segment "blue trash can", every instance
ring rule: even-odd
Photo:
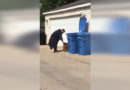
[[[83,17],[81,17],[79,23],[79,32],[85,32],[86,31],[86,27],[87,23],[86,24],[87,18]]]
[[[86,29],[86,24],[87,18],[83,17],[81,17],[79,23],[79,32],[81,33],[67,33],[68,45],[68,52],[72,54],[80,53],[78,54],[82,55],[86,55],[90,54],[90,44],[89,46],[90,42],[89,38],[90,40],[90,38],[88,33],[85,33]]]
[[[77,33],[67,33],[68,45],[68,49],[69,53],[74,54],[78,53],[78,46]]]
[[[90,55],[91,52],[90,47],[90,33],[78,33],[78,53],[81,55]]]

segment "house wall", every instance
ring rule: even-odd
[[[51,34],[51,30],[50,23],[51,19],[57,19],[65,17],[64,18],[78,16],[86,15],[85,16],[87,19],[87,21],[89,24],[91,16],[91,12],[90,7],[84,7],[86,8],[82,8],[68,11],[58,13],[54,14],[50,14],[45,16],[45,32],[47,36],[47,44],[48,42]],[[90,32],[89,29],[88,31]]]

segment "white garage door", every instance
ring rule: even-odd
[[[51,27],[50,25],[51,29],[51,33],[52,33],[58,29],[65,29],[66,31],[64,35],[63,33],[63,37],[62,35],[64,42],[68,42],[67,39],[66,33],[79,32],[79,21],[80,17],[78,16],[76,17],[63,18],[57,19],[51,19],[50,23]],[[59,41],[58,46],[62,46],[62,43],[60,42]]]

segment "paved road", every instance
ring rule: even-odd
[[[28,49],[12,46],[6,45],[8,46],[4,45],[0,45],[0,90],[39,90],[40,86],[39,88],[39,53],[37,52],[29,51]]]
[[[90,56],[82,56],[75,54],[77,55],[72,55],[67,52],[53,53],[53,51],[49,50],[48,46],[42,46],[40,47],[41,55],[41,62],[40,60],[41,67],[40,65],[41,71],[40,69],[41,73],[40,75],[41,79],[41,90],[90,90]]]

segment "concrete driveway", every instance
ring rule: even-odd
[[[40,80],[41,78],[40,84],[41,90],[90,90],[90,56],[83,56],[76,54],[70,54],[67,52],[65,52],[53,53],[52,49],[51,51],[48,46],[40,46],[41,59],[40,64]]]

